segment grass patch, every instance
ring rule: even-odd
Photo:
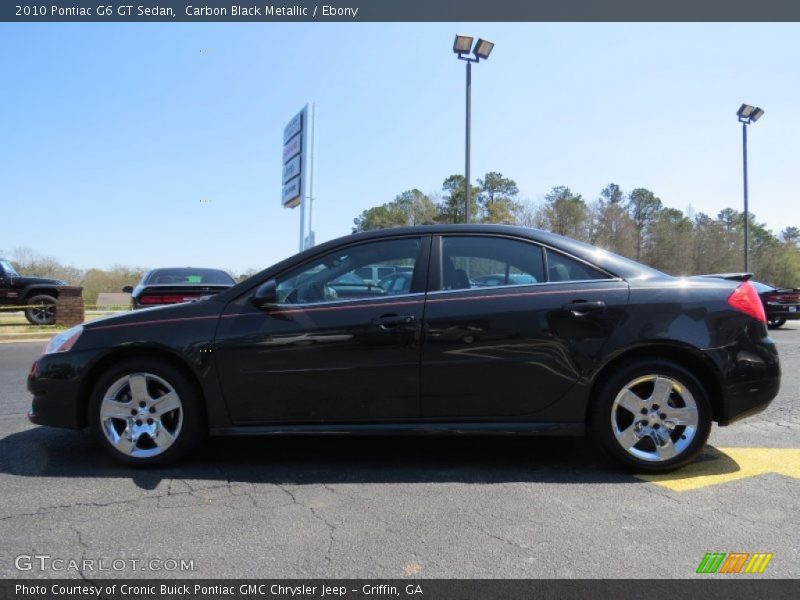
[[[66,327],[53,325],[32,325],[28,323],[22,311],[16,312],[6,311],[0,311],[0,338],[8,334],[32,334],[39,333],[43,335],[54,335],[62,331],[66,330]],[[129,312],[128,310],[117,311],[109,310],[87,310],[85,313],[85,323],[102,317]]]

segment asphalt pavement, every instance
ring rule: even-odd
[[[708,449],[697,462],[679,475],[647,481],[622,472],[600,457],[584,439],[514,438],[395,438],[289,437],[208,440],[192,459],[178,467],[152,470],[124,468],[105,455],[87,433],[32,426],[25,416],[30,400],[24,378],[42,343],[0,343],[0,577],[105,577],[484,578],[691,578],[707,552],[773,553],[763,574],[730,576],[800,578],[800,325],[791,325],[772,334],[779,346],[784,372],[781,394],[763,414],[726,428],[713,427]]]

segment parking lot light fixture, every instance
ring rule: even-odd
[[[737,111],[738,120],[742,125],[743,155],[743,177],[744,199],[744,271],[749,273],[749,216],[748,183],[747,148],[747,126],[759,120],[764,115],[764,110],[759,107],[755,107],[751,105],[742,104]]]
[[[452,51],[458,55],[458,59],[466,61],[466,124],[465,147],[465,215],[464,222],[469,224],[470,216],[470,179],[471,125],[471,65],[489,57],[495,43],[479,38],[473,49],[472,43],[474,39],[470,36],[456,35]],[[471,51],[474,57],[469,56]]]
[[[751,113],[755,110],[755,107],[746,104],[742,104],[737,112],[737,116],[741,119],[745,119],[749,118]]]
[[[479,59],[488,59],[488,58],[492,51],[494,46],[493,42],[479,38],[474,48],[473,52],[475,56]]]
[[[464,54],[469,53],[472,46],[473,38],[469,36],[460,35],[456,35],[453,48],[453,52],[459,54]]]

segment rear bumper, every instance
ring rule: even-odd
[[[782,319],[793,320],[800,319],[800,312],[789,312],[786,308],[776,307],[770,307],[767,311],[767,315],[768,319]]]
[[[716,410],[715,418],[721,426],[727,425],[765,410],[780,391],[781,371],[776,344],[768,337],[763,337],[753,344],[750,339],[743,340],[739,343],[728,347],[706,351],[720,367],[722,396]]]
[[[780,376],[751,381],[731,386],[725,392],[725,400],[722,413],[719,420],[719,424],[724,426],[764,411],[778,394],[780,386]]]

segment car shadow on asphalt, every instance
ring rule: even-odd
[[[0,473],[32,477],[129,478],[141,489],[155,489],[163,479],[176,479],[278,484],[395,483],[482,483],[531,482],[571,484],[590,483],[630,483],[639,480],[612,464],[585,438],[505,436],[296,436],[208,438],[192,456],[175,466],[151,468],[130,468],[109,457],[87,431],[78,432],[41,427],[36,427],[0,439]],[[716,460],[715,470],[721,473],[739,470],[736,463],[710,447],[698,460]]]

